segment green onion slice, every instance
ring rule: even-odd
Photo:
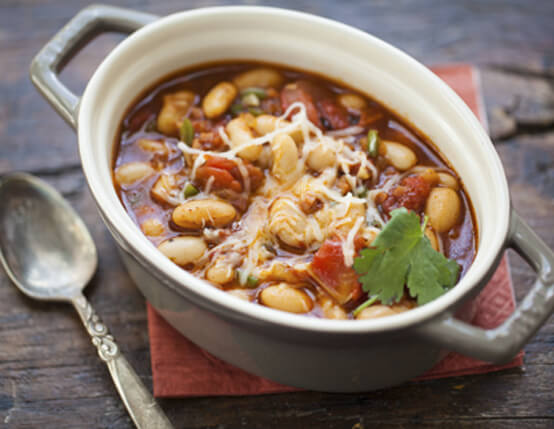
[[[238,268],[237,268],[235,274],[237,279],[242,286],[246,286],[248,288],[253,288],[257,287],[259,283],[259,279],[256,276],[252,275],[248,275],[246,279],[242,279],[244,271],[242,269]]]
[[[422,230],[424,233],[427,226],[428,222],[429,219],[427,215],[424,215],[422,227]]]
[[[244,107],[241,103],[236,103],[231,106],[230,111],[231,112],[233,116],[237,116],[243,111]]]
[[[241,97],[243,97],[247,96],[251,94],[256,96],[258,99],[262,100],[266,98],[267,96],[265,89],[256,87],[250,87],[241,91]]]
[[[377,157],[379,150],[379,140],[378,131],[374,129],[372,129],[368,131],[367,139],[368,141],[368,151],[370,156],[374,158]]]
[[[368,190],[365,186],[361,185],[357,187],[356,187],[354,191],[355,196],[362,198],[366,197]]]
[[[246,282],[246,286],[249,288],[253,288],[257,287],[259,283],[259,279],[256,277],[252,275],[248,275]]]
[[[185,198],[188,198],[196,195],[200,192],[199,191],[193,184],[189,183],[187,183],[184,188],[184,189],[183,193]]]
[[[264,113],[260,108],[256,107],[249,107],[248,109],[249,113],[250,113],[255,116],[258,116]]]
[[[251,93],[246,95],[242,96],[241,100],[243,105],[250,106],[259,106],[260,104],[260,99],[255,94]]]
[[[191,146],[193,141],[194,135],[194,128],[191,122],[188,118],[184,118],[183,122],[180,129],[180,137],[181,141],[182,141],[189,146]]]

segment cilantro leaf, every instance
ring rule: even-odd
[[[459,272],[459,266],[456,261],[447,258],[433,249],[428,239],[424,234],[424,229],[420,224],[420,217],[414,212],[401,207],[391,212],[391,218],[376,238],[371,247],[362,250],[359,257],[354,259],[354,269],[359,275],[363,290],[371,295],[376,295],[381,302],[386,303],[398,302],[401,298],[406,284],[411,297],[417,298],[418,305],[422,305],[435,299],[451,288],[456,282]]]

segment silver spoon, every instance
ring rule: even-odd
[[[97,252],[93,241],[85,225],[78,215],[57,191],[36,177],[21,172],[0,177],[0,260],[9,277],[22,292],[31,298],[72,303],[91,337],[100,357],[107,365],[116,387],[133,421],[138,428],[173,428],[170,422],[123,355],[106,327],[100,320],[82,293],[97,268]]]

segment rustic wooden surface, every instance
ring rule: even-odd
[[[547,243],[554,248],[554,2],[548,1],[385,1],[283,0],[270,3],[334,18],[373,33],[401,48],[427,64],[470,61],[480,67],[491,132],[507,173],[515,207]],[[554,322],[552,318],[526,347],[525,367],[494,374],[413,383],[366,394],[326,394],[310,392],[259,397],[180,399],[159,401],[178,428],[285,428],[456,427],[554,427],[553,362]],[[0,174],[14,170],[27,170],[42,177],[61,190],[89,225],[99,250],[100,268],[87,294],[147,386],[151,384],[145,302],[124,271],[112,241],[96,211],[80,169],[75,136],[35,90],[28,79],[29,63],[40,47],[87,2],[83,0],[1,0],[0,5]],[[129,428],[133,427],[113,387],[107,371],[97,357],[74,311],[69,306],[35,302],[22,296],[0,272],[0,426],[10,428]],[[63,80],[80,92],[100,60],[121,38],[107,34],[89,45],[63,73]],[[163,15],[186,8],[238,2],[126,0],[118,4]],[[533,274],[519,258],[511,257],[517,297],[521,298],[533,281]]]

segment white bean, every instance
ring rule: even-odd
[[[251,87],[255,87],[266,88],[270,87],[277,88],[282,84],[283,78],[281,74],[274,69],[262,67],[263,68],[258,68],[244,72],[238,75],[233,79],[233,83],[241,90]]]
[[[159,220],[155,219],[148,219],[141,224],[141,228],[144,234],[148,236],[159,236],[164,232],[164,228],[162,224]]]
[[[439,172],[438,175],[439,179],[439,183],[444,186],[450,188],[454,190],[458,190],[459,186],[457,179],[455,178],[451,175],[447,173],[441,172]]]
[[[163,254],[175,263],[182,266],[192,263],[194,263],[207,252],[207,247],[203,239],[199,237],[183,236],[173,238],[169,239],[160,244],[158,248]]]
[[[157,127],[159,131],[166,135],[177,136],[179,133],[180,124],[194,103],[195,97],[194,93],[185,90],[165,95],[163,98],[163,103],[162,108],[157,118]]]
[[[331,166],[335,163],[336,159],[336,154],[331,147],[322,143],[318,143],[314,148],[309,154],[307,159],[307,163],[310,168],[316,171],[321,171],[326,168]]]
[[[193,200],[182,203],[174,209],[172,216],[173,222],[180,227],[188,229],[200,229],[206,226],[215,227],[222,227],[232,222],[236,216],[236,211],[234,207],[228,203],[223,201],[208,199]]]
[[[273,155],[273,160],[272,173],[278,180],[285,181],[290,178],[291,174],[296,171],[298,160],[298,151],[295,141],[287,134],[282,133],[275,136],[271,143],[271,147]]]
[[[161,202],[175,206],[179,202],[173,196],[177,190],[178,184],[175,176],[173,175],[162,174],[156,181],[151,190],[151,194],[154,199]]]
[[[149,163],[141,162],[129,162],[118,167],[115,172],[115,179],[117,183],[121,186],[129,186],[134,184],[154,174],[154,170]]]
[[[275,116],[265,114],[257,117],[255,123],[254,127],[256,131],[260,135],[265,135],[269,133],[274,131],[277,127],[282,128],[290,125],[290,122],[284,119],[280,119]],[[303,135],[301,129],[297,128],[288,133],[294,139],[296,143],[301,143],[303,140]]]
[[[429,223],[433,228],[436,231],[440,233],[450,230],[456,223],[460,215],[461,209],[461,202],[459,196],[453,189],[444,187],[433,188],[426,202],[425,213],[429,219]]]
[[[439,176],[437,172],[434,169],[430,168],[426,168],[418,175],[421,177],[432,186],[436,186],[439,182]]]
[[[352,110],[358,112],[362,110],[367,107],[367,103],[365,99],[358,95],[353,93],[343,93],[337,97],[339,104],[340,104],[347,109]]]
[[[257,165],[263,169],[267,168],[271,168],[271,167],[273,160],[273,154],[270,146],[268,145],[264,145],[257,160]]]
[[[212,88],[204,98],[202,102],[202,108],[207,118],[214,118],[220,116],[230,107],[238,92],[235,86],[228,82],[220,82]]]
[[[206,278],[210,281],[221,285],[225,284],[229,282],[233,279],[234,275],[234,270],[232,266],[224,261],[220,258],[214,262],[210,268],[206,272]]]
[[[309,236],[308,223],[306,216],[301,210],[295,202],[288,198],[280,197],[272,204],[269,215],[269,232],[287,245],[296,248],[303,248],[313,242],[313,237]]]
[[[360,320],[365,319],[371,319],[384,317],[393,315],[397,314],[393,309],[387,306],[383,305],[373,305],[362,310],[356,315],[356,319]]]
[[[275,130],[279,118],[271,115],[264,114],[256,117],[255,129],[258,134],[263,135],[267,134]],[[287,126],[289,121],[282,120]]]
[[[253,139],[254,136],[244,116],[240,116],[233,119],[226,125],[226,130],[229,135],[233,149],[234,148],[241,145]],[[237,154],[242,158],[250,161],[254,161],[259,157],[262,150],[262,145],[253,145],[243,149]]]
[[[298,283],[304,281],[308,274],[305,266],[306,264],[297,263],[293,265],[278,259],[273,259],[269,266],[263,268],[258,271],[257,276],[261,281],[276,281],[294,283]]]
[[[325,298],[320,301],[320,305],[322,309],[323,313],[325,317],[331,319],[342,320],[347,319],[347,315],[344,309],[338,305],[330,298]]]
[[[138,142],[139,147],[144,151],[159,154],[163,156],[167,155],[168,149],[164,143],[156,140],[146,139],[140,139]]]
[[[406,146],[402,144],[390,141],[381,140],[381,144],[385,147],[385,157],[397,170],[404,171],[409,169],[416,165],[417,161],[417,157],[413,150]]]
[[[261,292],[260,297],[261,303],[269,307],[280,310],[293,313],[305,313],[310,311],[313,307],[313,302],[306,292],[295,288],[285,283],[281,283],[276,285],[267,287]]]

